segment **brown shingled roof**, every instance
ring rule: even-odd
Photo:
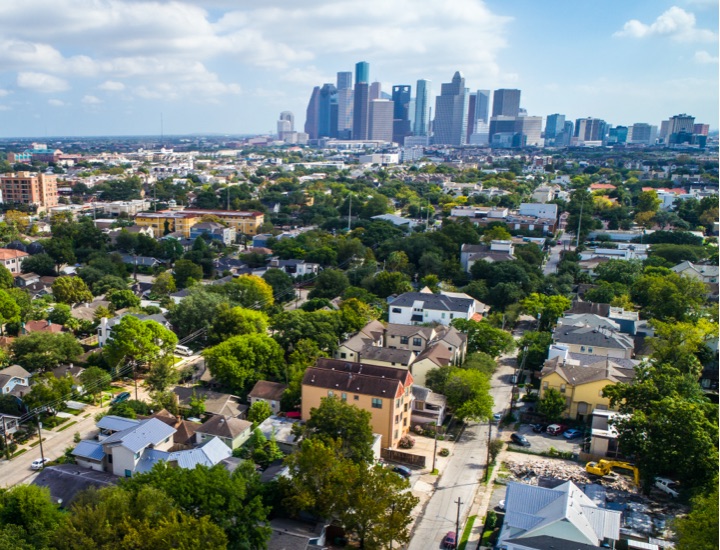
[[[256,383],[248,395],[248,397],[252,398],[276,401],[280,400],[284,392],[288,387],[288,385],[280,383],[261,380]]]

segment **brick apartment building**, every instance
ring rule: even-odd
[[[57,179],[55,175],[29,172],[17,172],[0,176],[0,189],[2,193],[2,198],[5,203],[15,203],[36,206],[40,210],[46,210],[58,205]]]

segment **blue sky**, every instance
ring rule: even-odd
[[[291,3],[284,0],[204,0],[200,2],[129,0],[32,0],[32,10],[20,2],[0,2],[0,136],[116,135],[159,134],[162,115],[165,134],[206,133],[261,133],[273,130],[279,111],[292,110],[301,130],[312,86],[334,81],[336,71],[352,70],[357,60],[369,61],[372,80],[379,80],[387,92],[392,84],[412,84],[419,78],[432,79],[434,93],[460,69],[470,89],[521,88],[523,105],[532,116],[562,112],[572,119],[583,116],[601,117],[613,124],[653,123],[683,111],[718,129],[718,3],[713,0],[607,0],[603,2],[503,0],[307,0]]]

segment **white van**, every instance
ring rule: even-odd
[[[193,351],[189,348],[185,346],[181,345],[176,345],[175,348],[175,353],[180,355],[189,356],[193,355]]]
[[[659,477],[655,479],[655,487],[668,494],[674,498],[677,498],[679,494],[679,485],[671,480],[669,479]]]

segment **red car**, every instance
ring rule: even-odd
[[[448,549],[455,549],[456,547],[456,537],[455,532],[451,531],[446,534],[446,535],[443,540],[443,548]]]
[[[559,435],[566,431],[568,428],[568,426],[561,424],[552,424],[547,427],[547,434],[550,435],[554,436]]]

